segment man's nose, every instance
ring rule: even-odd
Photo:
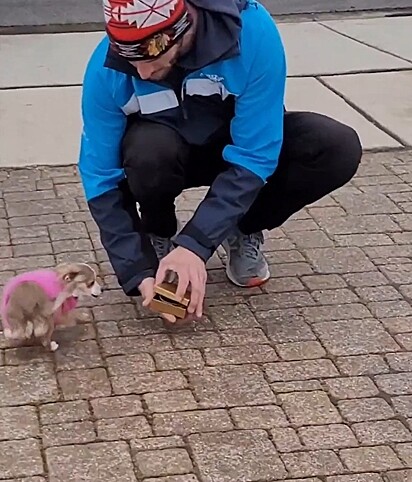
[[[154,72],[155,70],[154,66],[149,63],[145,63],[143,64],[138,64],[137,69],[138,73],[142,80],[146,80],[150,78]]]

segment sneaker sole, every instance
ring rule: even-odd
[[[270,273],[269,268],[267,268],[267,272],[265,276],[262,278],[259,277],[251,278],[247,284],[243,284],[238,282],[234,276],[230,269],[229,263],[227,263],[226,268],[226,275],[230,282],[239,287],[246,288],[258,287],[264,284],[268,281],[270,277]]]

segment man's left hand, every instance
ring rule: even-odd
[[[206,268],[204,261],[191,251],[182,247],[177,247],[160,261],[158,270],[156,276],[155,284],[157,285],[163,282],[168,271],[174,271],[178,276],[178,285],[176,294],[179,299],[182,299],[190,285],[190,303],[187,310],[189,315],[194,315],[199,319],[203,313],[203,306],[206,288],[207,275]]]

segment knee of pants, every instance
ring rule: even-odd
[[[142,199],[156,197],[163,193],[172,195],[176,191],[177,195],[184,182],[184,173],[182,163],[186,147],[182,138],[173,129],[163,125],[146,122],[140,122],[130,126],[124,137],[122,148],[123,152],[123,165],[129,186],[132,193],[137,200]]]
[[[362,155],[362,147],[360,139],[356,131],[351,127],[335,121],[334,125],[328,133],[328,138],[325,142],[325,151],[330,169],[330,180],[335,182],[338,187],[342,186],[351,180],[358,170]]]

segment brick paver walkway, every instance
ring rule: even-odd
[[[88,303],[89,322],[61,335],[61,350],[53,356],[32,348],[13,349],[0,339],[0,479],[29,482],[263,482],[304,478],[308,482],[404,482],[412,480],[412,152],[366,154],[358,175],[350,185],[301,213],[271,235],[266,245],[274,278],[262,289],[239,290],[226,282],[220,258],[216,256],[210,266],[207,319],[197,326],[169,328],[123,295],[118,288],[84,202],[82,191],[73,167],[0,171],[0,283],[22,269],[50,266],[63,259],[97,261],[108,288],[100,300]],[[182,218],[186,220],[200,193],[187,192],[178,203]]]

